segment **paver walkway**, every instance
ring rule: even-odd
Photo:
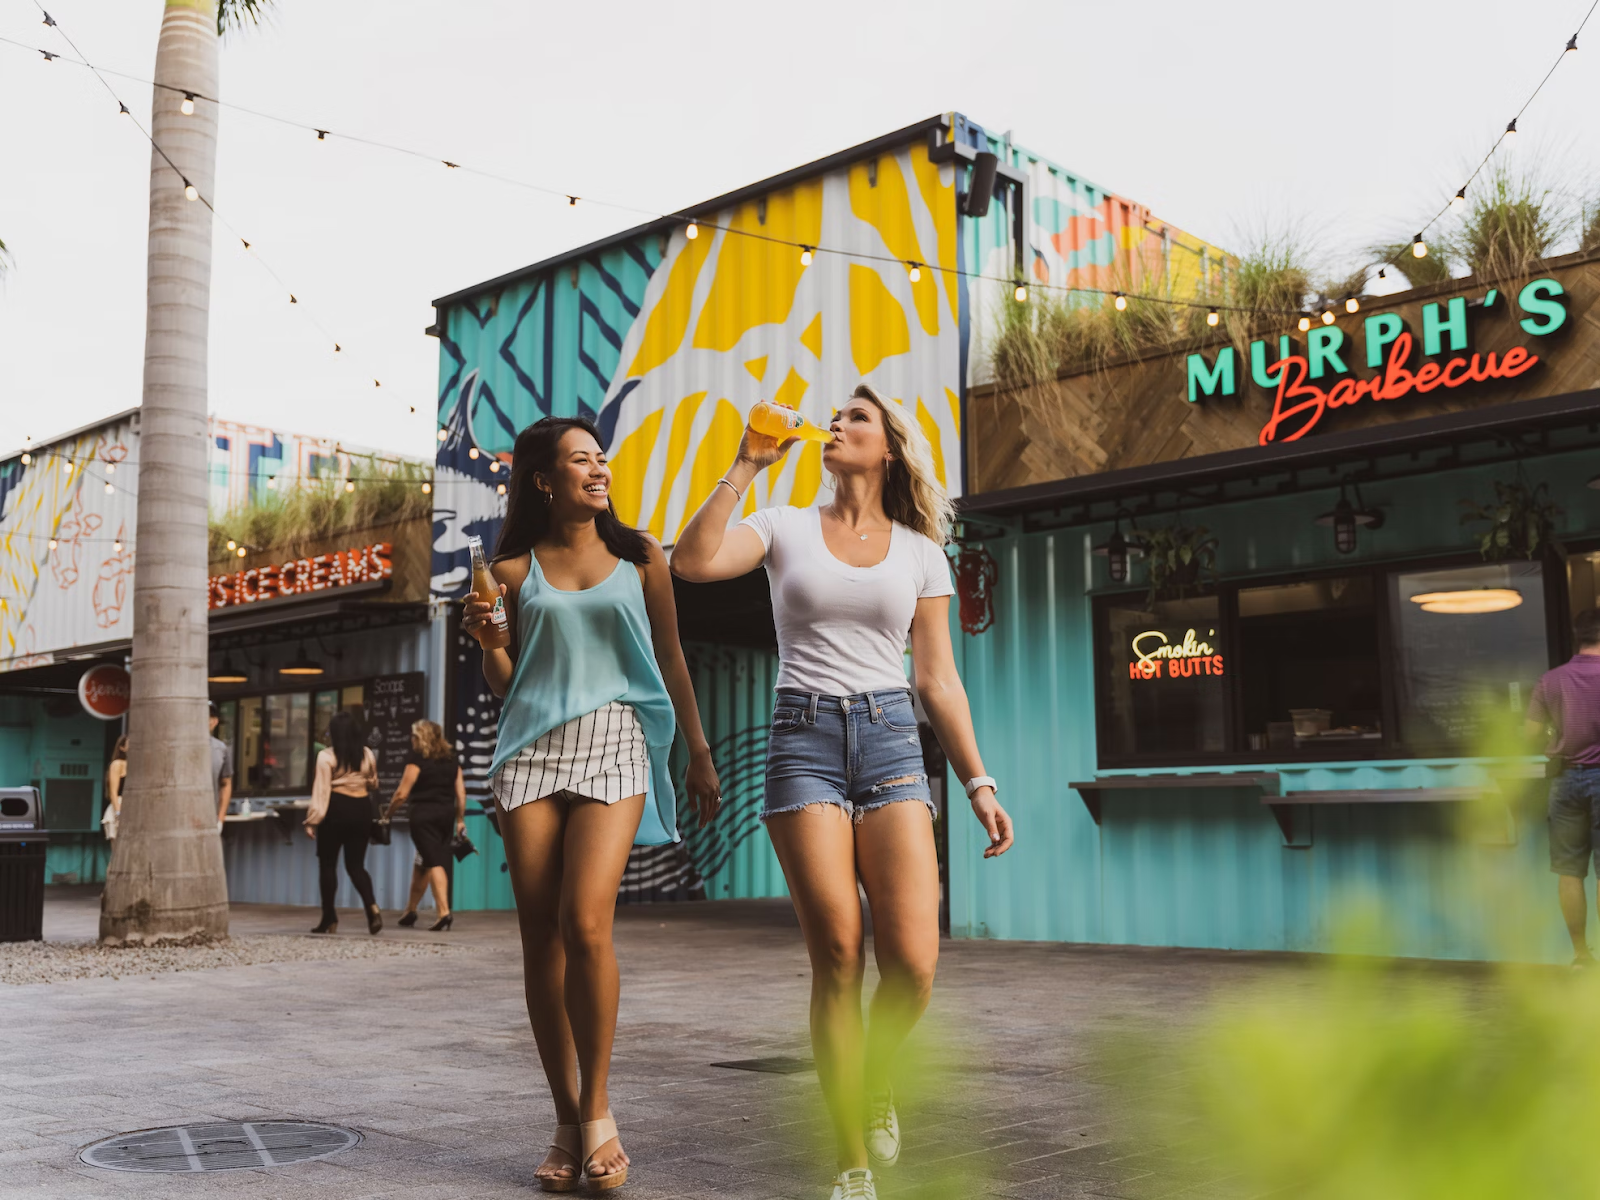
[[[467,1197],[538,1195],[530,1180],[554,1121],[522,1005],[519,946],[511,913],[461,913],[449,935],[387,928],[380,937],[448,941],[453,952],[437,956],[283,963],[0,988],[0,1190],[8,1197],[214,1196]],[[880,1190],[883,1197],[1121,1197],[1172,1190],[1120,1141],[1091,1058],[1090,1033],[1107,1017],[1181,1020],[1215,985],[1302,971],[1294,959],[960,940],[946,943],[926,1033],[930,1086],[903,1105],[904,1158]],[[714,1068],[712,1062],[809,1053],[806,1036],[807,962],[787,901],[634,906],[620,909],[617,932],[624,990],[612,1082],[613,1102],[634,1166],[623,1198],[711,1197],[824,1199],[828,1175],[815,1073],[780,1075]],[[357,1128],[363,1143],[332,1159],[282,1168],[176,1177],[105,1172],[77,1162],[80,1147],[114,1133],[184,1121],[308,1118]],[[302,933],[317,919],[310,909],[236,906],[233,934]],[[92,938],[97,900],[82,894],[47,905],[47,939]],[[367,938],[351,912],[337,937]]]

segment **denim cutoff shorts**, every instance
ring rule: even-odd
[[[1556,873],[1581,879],[1586,876],[1591,856],[1594,860],[1597,876],[1600,876],[1600,766],[1569,765],[1561,776],[1551,782],[1548,811],[1551,870]]]
[[[768,744],[763,821],[777,813],[796,811],[814,804],[836,805],[858,823],[866,812],[897,801],[918,800],[935,816],[910,692],[902,689],[838,697],[782,690],[778,691]]]

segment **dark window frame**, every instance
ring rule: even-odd
[[[341,691],[345,688],[360,685],[364,695],[375,680],[390,676],[379,674],[325,679],[319,678],[315,684],[298,684],[290,686],[244,686],[221,693],[213,692],[210,698],[220,705],[229,702],[235,703],[231,748],[235,770],[235,784],[233,795],[235,799],[266,799],[297,798],[309,795],[315,768],[315,756],[311,751],[316,742],[315,696],[318,692]],[[243,763],[241,741],[243,727],[240,718],[240,704],[248,699],[301,693],[310,697],[307,740],[307,780],[304,784],[272,789],[252,788],[242,781]]]
[[[1315,756],[1249,750],[1243,743],[1243,676],[1231,669],[1222,677],[1225,691],[1225,750],[1219,753],[1119,754],[1107,750],[1107,721],[1113,677],[1105,635],[1108,609],[1148,596],[1148,588],[1127,588],[1093,593],[1090,636],[1093,650],[1096,760],[1099,769],[1162,768],[1248,765],[1271,761],[1314,763],[1450,757],[1469,757],[1458,748],[1412,747],[1399,740],[1399,686],[1392,656],[1383,653],[1395,636],[1388,589],[1391,575],[1493,564],[1477,553],[1465,551],[1381,561],[1323,564],[1313,568],[1219,579],[1214,591],[1219,603],[1218,617],[1229,656],[1238,655],[1238,592],[1243,589],[1286,585],[1318,579],[1366,575],[1371,578],[1376,612],[1384,738],[1376,743],[1321,747]],[[1548,555],[1541,562],[1548,666],[1554,666],[1570,657],[1570,635],[1565,564]],[[1584,552],[1600,548],[1600,538],[1574,540],[1567,549]]]

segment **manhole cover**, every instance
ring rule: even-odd
[[[764,1073],[787,1074],[803,1073],[815,1069],[812,1059],[784,1056],[772,1057],[711,1063],[712,1067],[724,1068]]]
[[[258,1169],[326,1158],[350,1148],[361,1140],[358,1132],[334,1125],[296,1121],[261,1121],[257,1122],[225,1122],[164,1127],[121,1134],[90,1145],[80,1152],[79,1159],[89,1165],[113,1170],[166,1173]]]

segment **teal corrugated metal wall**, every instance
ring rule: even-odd
[[[1278,825],[1256,794],[1222,789],[1123,791],[1105,797],[1098,827],[1069,783],[1097,775],[1092,667],[1091,590],[1108,588],[1103,561],[1088,554],[1109,528],[1079,528],[994,539],[988,545],[1000,568],[993,627],[975,638],[952,629],[982,751],[1018,829],[1016,848],[998,860],[981,859],[984,840],[975,821],[957,818],[950,829],[952,932],[960,936],[1273,950],[1332,950],[1341,915],[1359,898],[1380,906],[1387,950],[1404,955],[1445,958],[1512,957],[1561,962],[1569,954],[1548,870],[1541,783],[1500,814],[1492,829],[1461,833],[1462,805],[1332,805],[1312,811],[1310,846],[1286,847]],[[1206,525],[1220,537],[1219,571],[1232,579],[1305,567],[1383,562],[1420,554],[1471,551],[1457,499],[1492,500],[1491,483],[1511,470],[1479,468],[1362,487],[1364,499],[1389,514],[1384,530],[1363,532],[1356,555],[1334,556],[1330,531],[1311,522],[1337,498],[1337,490],[1189,511],[1185,520]],[[1280,770],[1284,792],[1406,786],[1463,786],[1484,779],[1481,759],[1431,759],[1321,766],[1263,763],[1254,769]],[[1571,538],[1600,532],[1600,494],[1584,486],[1594,463],[1584,455],[1557,455],[1525,464],[1530,480],[1549,481]],[[1532,921],[1509,943],[1506,922],[1511,911]]]
[[[724,805],[718,819],[705,830],[695,830],[686,815],[679,820],[689,852],[704,881],[708,900],[787,896],[782,870],[758,817],[762,807],[766,746],[773,708],[773,686],[778,666],[774,651],[692,644],[684,646],[704,726],[723,789]],[[681,783],[685,761],[680,740],[674,756],[675,778]]]

